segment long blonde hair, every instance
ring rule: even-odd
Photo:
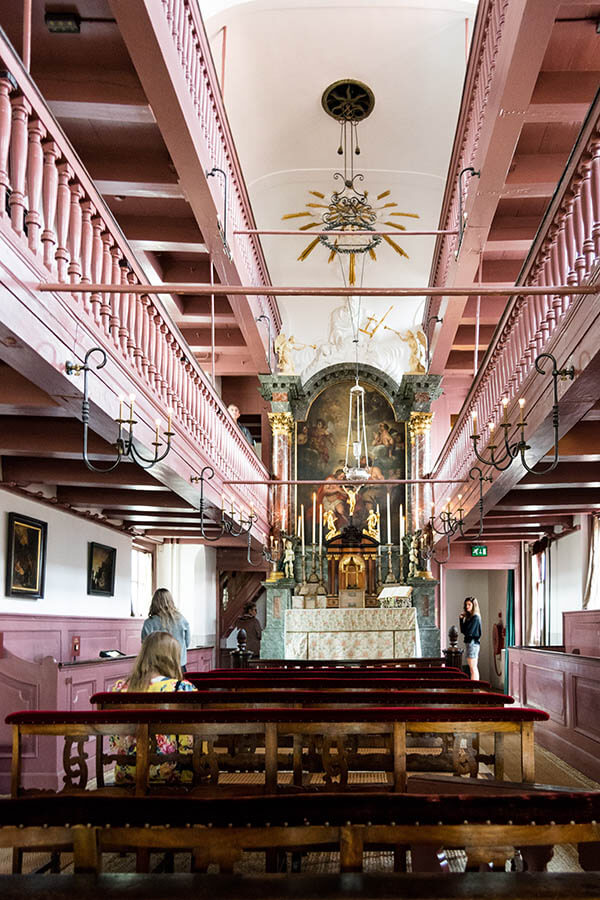
[[[180,665],[181,648],[177,640],[167,632],[160,631],[151,633],[144,641],[133,668],[127,686],[127,691],[147,691],[153,677],[157,675],[182,681],[182,673]]]
[[[473,597],[466,597],[464,603],[463,607],[465,613],[469,618],[477,614],[481,619],[481,614],[479,604],[477,598]],[[467,601],[470,601],[472,605],[472,611],[469,613],[466,608]]]
[[[148,617],[157,616],[160,618],[162,624],[167,628],[171,628],[181,616],[180,612],[177,609],[171,592],[165,588],[159,588],[154,592],[149,610]]]

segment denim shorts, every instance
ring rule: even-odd
[[[471,641],[471,642],[466,643],[466,659],[476,659],[479,657],[480,649],[480,642]]]

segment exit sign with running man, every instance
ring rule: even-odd
[[[471,545],[471,557],[487,557],[487,545]]]

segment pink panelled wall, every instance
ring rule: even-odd
[[[10,791],[10,767],[12,755],[12,737],[10,727],[4,724],[5,717],[11,712],[23,709],[48,709],[81,710],[91,709],[89,699],[97,691],[109,691],[118,679],[127,677],[140,646],[142,618],[114,619],[20,615],[0,615],[0,632],[3,650],[0,654],[0,794]],[[26,787],[61,787],[62,752],[54,738],[27,738],[24,762],[24,783]],[[213,667],[214,648],[210,647],[188,649],[188,666],[191,671],[207,671]],[[130,656],[115,660],[100,660],[97,653],[102,649],[120,649]],[[80,663],[70,664],[72,636],[79,636],[81,643]],[[94,759],[94,746],[88,743],[87,751],[90,759]]]
[[[0,38],[0,69],[7,70],[0,80],[0,235],[31,269],[30,280],[84,283],[95,281],[125,285],[141,283],[146,279],[122,233],[68,141],[8,42]],[[196,449],[196,459],[189,460],[198,470],[209,461],[215,468],[218,481],[228,479],[262,480],[268,474],[227,412],[210,382],[155,296],[110,293],[62,294],[61,303],[68,306],[71,319],[80,323],[98,345],[125,367],[153,408],[152,421],[157,415],[164,420],[166,407],[173,408],[173,426],[180,439]],[[237,505],[254,506],[259,516],[256,528],[266,530],[267,490],[261,485],[240,485],[234,489]],[[260,280],[261,269],[256,260],[252,280]],[[53,295],[44,295],[44,305],[50,307]]]

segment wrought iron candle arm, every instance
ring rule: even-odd
[[[574,380],[574,366],[567,368],[558,369],[555,357],[549,353],[541,353],[535,360],[536,371],[544,376],[546,372],[541,361],[548,360],[552,363],[553,395],[552,420],[554,435],[554,444],[553,459],[550,464],[540,469],[528,465],[525,458],[525,454],[530,448],[525,439],[525,430],[527,423],[522,416],[518,426],[521,437],[512,444],[509,439],[508,434],[513,425],[509,422],[502,422],[501,426],[504,433],[504,451],[502,457],[497,457],[495,452],[498,446],[492,441],[489,445],[490,455],[488,459],[476,449],[480,436],[476,431],[471,436],[476,457],[484,465],[492,466],[498,471],[505,471],[519,455],[521,462],[526,471],[531,474],[538,475],[546,474],[552,471],[557,467],[559,460],[559,416],[558,383],[559,378]]]
[[[248,519],[244,519],[241,513],[239,525],[235,521],[233,513],[230,521],[227,521],[224,508],[221,509],[221,517],[220,532],[212,537],[207,534],[204,523],[204,516],[207,505],[204,496],[204,491],[205,481],[212,480],[215,474],[214,469],[208,465],[201,469],[200,475],[190,476],[190,482],[200,484],[200,498],[199,502],[200,524],[200,530],[203,540],[210,542],[216,542],[227,533],[234,537],[238,537],[247,533],[250,541],[250,534],[253,522],[258,518],[255,513],[251,510]]]
[[[436,533],[447,538],[447,556],[445,560],[439,560],[435,555],[435,550],[433,546],[433,541],[427,542],[421,541],[422,554],[426,559],[433,560],[439,564],[447,563],[450,555],[450,538],[459,532],[463,538],[467,537],[464,527],[464,508],[460,507],[457,511],[459,516],[454,516],[449,509],[442,511],[439,516],[443,528],[437,529],[435,522],[435,517],[432,513],[428,523],[432,534]],[[479,498],[478,502],[479,516],[479,527],[477,535],[471,535],[472,539],[476,541],[480,538],[483,532],[483,483],[492,481],[492,476],[484,476],[481,467],[473,466],[468,474],[471,479],[479,478]]]
[[[91,367],[89,361],[94,354],[100,354],[101,360],[96,366],[97,370],[101,369],[107,364],[107,355],[102,347],[93,347],[85,353],[83,364],[66,361],[65,370],[68,375],[78,375],[83,372],[84,381],[83,386],[82,416],[83,430],[83,462],[89,470],[100,473],[107,473],[113,471],[125,457],[129,457],[143,469],[149,469],[166,457],[171,448],[171,439],[174,435],[170,428],[170,415],[169,415],[167,431],[163,432],[166,442],[164,452],[159,455],[158,449],[163,444],[158,439],[152,442],[155,449],[154,457],[150,458],[143,456],[135,447],[133,441],[133,429],[138,422],[133,417],[133,402],[131,402],[129,418],[122,418],[121,410],[116,421],[119,427],[118,434],[115,444],[117,454],[114,462],[107,466],[96,466],[90,461],[88,450],[90,408],[88,374]],[[123,426],[128,426],[127,437],[123,437]]]

